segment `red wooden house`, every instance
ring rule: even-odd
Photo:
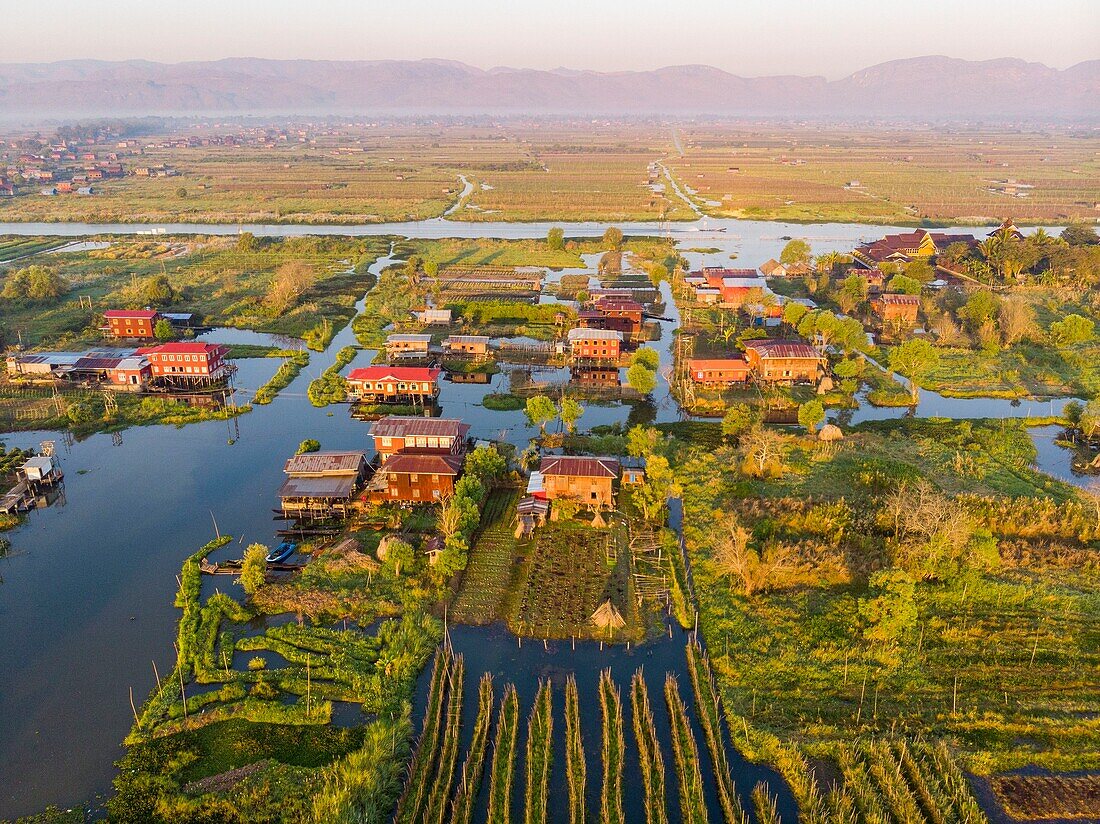
[[[432,418],[420,416],[387,416],[377,421],[372,425],[370,433],[374,440],[375,448],[381,458],[386,459],[395,454],[407,452],[462,456],[466,451],[466,441],[470,426],[457,419]]]
[[[375,475],[368,489],[368,496],[373,502],[434,503],[451,496],[456,480],[461,472],[463,459],[457,455],[423,454],[401,452],[388,458]]]
[[[742,384],[749,381],[751,374],[751,369],[746,359],[742,357],[706,359],[690,359],[689,364],[689,371],[693,382],[709,387],[725,387],[735,384]]]
[[[107,331],[112,337],[153,340],[156,323],[161,317],[157,311],[146,309],[138,310],[108,310],[104,314],[107,325]]]
[[[173,342],[138,350],[137,354],[145,356],[149,361],[153,380],[166,385],[185,386],[206,385],[227,379],[236,368],[228,362],[228,348],[224,344],[193,342]]]
[[[439,393],[438,380],[442,370],[432,367],[395,367],[379,365],[353,369],[347,377],[348,392],[352,399],[372,403],[396,403],[404,401],[424,402],[433,400]]]

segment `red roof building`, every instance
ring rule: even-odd
[[[104,317],[107,323],[106,331],[111,337],[149,340],[154,338],[155,326],[161,316],[156,310],[144,309],[140,310],[109,310],[104,313]]]
[[[225,345],[200,342],[171,342],[156,346],[139,349],[137,354],[144,355],[149,361],[153,379],[161,383],[173,385],[187,385],[206,384],[227,379],[235,369],[228,361],[228,349]]]
[[[346,378],[349,394],[353,399],[369,403],[392,403],[404,401],[424,401],[434,399],[439,393],[438,380],[442,370],[432,367],[395,367],[379,365],[353,369]]]
[[[940,253],[953,243],[964,243],[972,246],[976,244],[975,238],[969,234],[951,235],[940,233],[932,233],[925,230],[916,230],[911,232],[888,235],[877,241],[859,246],[852,254],[856,262],[868,268],[873,268],[886,261],[891,261],[904,263],[919,258],[930,258]]]
[[[710,387],[724,387],[734,384],[747,383],[751,376],[751,369],[745,357],[733,357],[717,359],[690,359],[689,364],[689,371],[693,382]]]

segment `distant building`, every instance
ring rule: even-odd
[[[612,506],[614,502],[613,483],[619,479],[620,465],[617,460],[610,458],[575,456],[547,456],[542,458],[539,471],[545,496],[551,500],[566,498],[590,506]]]
[[[429,325],[449,325],[452,320],[452,310],[446,309],[428,308],[414,313],[419,322]]]
[[[874,297],[871,302],[872,310],[884,326],[890,326],[910,328],[917,324],[920,301],[918,296],[903,294],[894,294],[886,293]]]
[[[423,334],[393,334],[386,337],[386,351],[391,357],[402,358],[424,358],[428,357],[431,336]]]
[[[815,382],[827,361],[815,348],[804,342],[772,339],[745,340],[746,359],[755,377],[760,381],[778,383]]]
[[[346,380],[349,395],[352,399],[372,403],[428,402],[434,399],[439,393],[438,381],[441,370],[437,368],[419,367],[395,367],[376,365],[354,369],[349,373]]]
[[[125,357],[116,365],[108,371],[111,388],[121,391],[138,392],[144,390],[152,379],[152,370],[151,365],[147,358],[138,356]]]
[[[763,264],[759,268],[760,273],[766,277],[782,277],[787,276],[787,267],[774,259],[770,259]]]
[[[952,235],[941,233],[934,233],[923,230],[916,230],[912,232],[887,235],[881,239],[870,243],[860,245],[853,253],[853,258],[858,264],[868,268],[875,268],[885,262],[905,263],[918,259],[929,259],[944,251],[952,243],[964,243],[970,246],[976,245],[974,236],[966,234]]]
[[[749,381],[751,374],[751,369],[747,360],[743,357],[732,357],[730,358],[704,359],[690,359],[689,364],[689,371],[692,381],[703,386],[723,388],[736,384],[743,384]]]
[[[617,362],[621,357],[622,333],[618,331],[596,329],[574,328],[567,333],[570,355],[574,360],[599,361],[610,361]]]
[[[486,336],[472,335],[450,335],[443,343],[443,348],[450,353],[480,356],[485,356],[489,354],[490,338]]]
[[[155,338],[155,327],[157,322],[161,317],[157,311],[148,309],[139,310],[109,310],[104,313],[104,317],[107,323],[106,331],[111,336],[117,338],[142,339],[148,340]]]
[[[642,331],[644,309],[643,305],[632,299],[605,297],[596,301],[589,310],[583,311],[578,316],[579,325],[583,328],[610,330],[620,332],[625,340],[631,340]]]

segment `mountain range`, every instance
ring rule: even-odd
[[[73,60],[49,63],[0,63],[0,117],[36,118],[136,115],[353,114],[514,114],[685,115],[998,120],[1039,119],[1100,119],[1100,59],[1084,62],[1063,70],[1012,58],[978,61],[930,56],[883,62],[836,81],[814,76],[781,75],[745,78],[705,65],[673,66],[650,71],[603,72],[579,70],[483,69],[445,60],[326,61],[239,58],[170,64],[144,61]]]

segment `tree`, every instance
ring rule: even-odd
[[[54,300],[69,291],[69,285],[55,270],[50,267],[36,265],[28,268],[28,297],[32,300],[39,301]]]
[[[879,570],[871,575],[869,587],[872,597],[859,600],[859,612],[866,625],[863,634],[864,638],[873,644],[881,644],[887,651],[895,648],[909,631],[917,624],[917,610],[915,599],[915,581],[902,570]]]
[[[627,454],[636,458],[642,458],[654,454],[660,441],[660,434],[656,428],[638,424],[634,426],[627,432],[626,439]]]
[[[889,361],[891,368],[909,379],[911,395],[914,405],[919,401],[919,381],[934,369],[940,362],[940,352],[929,342],[921,338],[915,338],[899,345],[890,352]]]
[[[270,285],[267,297],[267,305],[276,316],[284,314],[296,304],[301,295],[315,283],[317,275],[313,265],[304,261],[290,261],[283,264],[277,269]]]
[[[465,460],[464,470],[467,475],[473,475],[487,488],[491,488],[494,482],[502,476],[506,469],[506,460],[497,449],[491,446],[481,446],[468,453]]]
[[[959,241],[949,244],[939,257],[941,261],[949,266],[956,266],[973,257],[973,251],[969,243]]]
[[[971,294],[963,307],[956,312],[972,331],[978,331],[986,322],[991,322],[997,317],[1000,307],[1000,301],[993,293],[987,290],[980,290]]]
[[[168,320],[161,318],[156,322],[154,329],[154,337],[159,341],[167,341],[172,339],[174,335],[174,330],[171,324]]]
[[[1077,314],[1071,314],[1060,320],[1051,324],[1049,332],[1052,343],[1063,347],[1086,342],[1092,339],[1095,333],[1095,323],[1090,319]]]
[[[320,442],[315,439],[304,439],[300,444],[297,450],[296,454],[300,455],[310,453],[316,452],[320,450]]]
[[[565,396],[561,401],[559,415],[568,432],[572,434],[575,430],[577,421],[582,417],[585,411],[584,407],[574,399]]]
[[[1097,235],[1095,228],[1087,224],[1078,223],[1067,226],[1060,235],[1061,239],[1071,246],[1087,246],[1100,244],[1100,236]]]
[[[525,415],[529,425],[538,426],[541,434],[545,434],[545,425],[557,416],[557,410],[551,399],[543,395],[535,395],[527,399],[525,410]]]
[[[780,255],[780,262],[785,265],[789,265],[799,263],[808,263],[811,256],[811,247],[807,241],[799,239],[791,239],[784,247]]]
[[[390,571],[396,577],[400,577],[403,569],[408,570],[415,564],[416,556],[413,547],[403,540],[395,539],[387,542],[385,552],[384,567]]]
[[[835,299],[842,312],[849,313],[866,300],[868,287],[867,281],[857,274],[852,274],[843,280],[835,295]]]
[[[1076,429],[1080,426],[1084,412],[1084,405],[1075,399],[1067,402],[1063,408],[1062,414],[1067,424],[1070,429]]]
[[[898,274],[891,278],[886,287],[887,292],[911,295],[920,295],[922,288],[921,282],[915,279],[902,274]]]
[[[632,355],[631,364],[639,364],[652,371],[656,371],[659,366],[659,355],[657,351],[650,347],[641,347]]]
[[[608,227],[603,234],[603,241],[605,246],[610,250],[616,251],[620,249],[624,238],[623,232],[618,227]]]
[[[564,230],[559,227],[555,227],[548,230],[547,237],[547,245],[550,250],[557,251],[564,249]]]
[[[647,368],[641,363],[635,362],[627,370],[626,374],[627,382],[631,388],[643,395],[649,395],[656,387],[656,372]]]
[[[783,322],[795,329],[801,320],[809,311],[807,307],[802,304],[792,301],[784,305],[782,316]]]
[[[825,412],[823,404],[818,400],[814,399],[800,405],[798,412],[798,422],[805,428],[809,434],[813,434],[816,430],[817,426],[823,422],[825,418]]]
[[[745,529],[733,513],[717,512],[715,520],[725,524],[725,531],[715,545],[714,560],[720,575],[738,582],[745,597],[751,597],[757,592],[767,589],[776,573],[790,564],[790,550],[784,545],[776,545],[766,551],[764,556],[750,547],[751,533]]]
[[[252,595],[262,587],[266,580],[267,557],[269,550],[265,545],[258,543],[252,543],[246,549],[242,561],[239,582],[247,595]]]
[[[669,498],[678,497],[681,493],[680,486],[676,483],[674,474],[666,458],[659,455],[651,455],[646,462],[646,481],[634,490],[633,500],[641,510],[645,520],[653,520],[660,514]]]
[[[722,420],[721,427],[723,435],[734,440],[738,440],[744,434],[752,429],[759,421],[759,416],[754,408],[745,403],[735,403],[728,408]]]
[[[905,265],[905,275],[923,284],[932,281],[935,276],[935,271],[929,260],[922,258],[918,258]]]
[[[180,187],[176,189],[176,193],[177,197],[182,199],[188,197],[188,191],[185,187]]]
[[[177,301],[178,296],[167,277],[163,274],[150,277],[145,280],[140,291],[140,297],[142,302],[149,305],[171,305]]]
[[[1022,340],[1031,338],[1035,334],[1036,328],[1034,312],[1029,304],[1021,298],[1010,298],[1002,301],[999,312],[998,321],[1003,341],[1007,345],[1012,345]]]
[[[786,449],[786,441],[781,434],[761,424],[757,424],[740,437],[741,454],[744,460],[743,466],[747,473],[759,478],[782,474],[784,468],[783,461]]]
[[[259,250],[261,243],[252,232],[242,232],[238,235],[237,246],[237,251],[245,253],[253,253]]]

